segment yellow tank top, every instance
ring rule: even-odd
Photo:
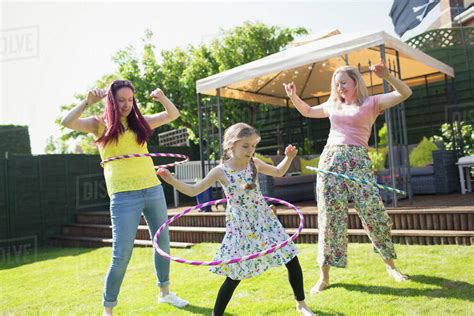
[[[149,188],[160,184],[154,168],[153,162],[151,157],[135,157],[133,158],[121,159],[104,163],[104,175],[109,196],[117,192],[132,191]],[[126,118],[121,118],[121,122],[125,128],[125,132],[119,135],[117,143],[113,142],[109,142],[105,147],[99,146],[100,155],[102,160],[115,156],[138,153],[137,154],[148,153],[147,142],[140,146],[136,139],[136,135],[128,126]],[[105,127],[99,119],[98,135],[102,135],[104,131]]]

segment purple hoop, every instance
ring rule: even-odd
[[[154,165],[155,169],[164,168],[174,167],[174,166],[185,163],[189,161],[189,157],[185,155],[180,154],[166,153],[148,153],[144,154],[133,154],[123,155],[111,157],[100,162],[102,168],[105,163],[121,159],[125,159],[137,157],[172,157],[181,158],[185,160],[175,162],[173,163],[155,166]]]
[[[292,204],[286,201],[276,198],[264,197],[265,201],[276,202],[294,209],[297,213],[300,219],[300,223],[296,232],[286,240],[281,243],[259,252],[247,255],[248,256],[234,258],[225,260],[207,261],[195,261],[183,259],[172,256],[161,249],[158,244],[157,241],[159,234],[171,223],[177,219],[193,210],[208,206],[226,202],[227,198],[206,202],[189,208],[175,215],[166,221],[156,232],[153,239],[153,245],[158,254],[165,258],[176,262],[199,266],[200,265],[213,266],[226,264],[230,264],[252,259],[269,254],[287,245],[290,241],[294,241],[298,236],[303,228],[304,224],[304,218],[300,210]]]

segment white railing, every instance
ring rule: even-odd
[[[175,175],[177,179],[183,182],[188,183],[194,183],[198,180],[202,179],[201,161],[189,161],[189,162],[175,166]],[[214,167],[220,163],[217,161],[205,161],[205,172],[206,174]],[[178,191],[174,188],[173,190],[174,196],[174,203],[175,207],[179,207],[179,195]],[[218,186],[217,182],[214,186]]]

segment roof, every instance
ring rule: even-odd
[[[372,74],[368,71],[369,61],[373,64],[380,61],[380,45],[384,44],[387,64],[390,68],[395,66],[397,51],[399,55],[401,72],[401,77],[408,85],[413,86],[425,84],[425,77],[428,83],[443,80],[445,76],[454,77],[453,68],[430,56],[412,47],[400,40],[382,31],[373,31],[369,32],[338,34],[338,32],[308,41],[304,43],[229,70],[196,81],[197,92],[206,95],[216,95],[216,89],[220,89],[220,95],[224,97],[282,106],[289,106],[287,97],[282,84],[293,81],[297,87],[297,94],[310,105],[323,103],[330,93],[331,76],[335,69],[346,64],[346,57],[349,64],[359,68],[369,90],[370,95],[383,92],[382,80]]]

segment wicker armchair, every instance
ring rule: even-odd
[[[433,164],[427,167],[415,168],[410,168],[411,183],[413,194],[447,194],[460,191],[458,170],[456,165],[457,157],[455,151],[443,150],[437,150],[432,153],[433,160]],[[296,172],[289,172],[288,176],[277,178],[261,174],[257,175],[261,191],[266,196],[276,197],[291,202],[307,201],[312,200],[316,201],[315,190],[317,175],[300,175]],[[378,173],[376,182],[386,185],[391,186],[390,172],[387,168]],[[390,201],[392,197],[391,192],[381,190],[380,193],[384,201]],[[290,171],[299,170],[299,164],[296,158],[294,164],[290,167]],[[272,160],[276,160],[274,156]]]
[[[295,202],[306,201],[315,199],[314,190],[316,179],[316,175],[296,175],[278,178],[274,178],[270,176],[259,174],[258,177],[260,188],[264,196],[267,196],[279,198],[289,202]]]
[[[426,167],[414,168],[410,168],[411,182],[412,190],[414,195],[419,194],[447,194],[459,191],[459,177],[456,165],[457,157],[455,151],[445,150],[432,151],[433,164]],[[378,173],[378,182],[387,185],[391,186],[390,174],[388,169],[385,169]],[[391,198],[391,193],[381,192],[383,200],[387,200]]]
[[[263,195],[282,199],[289,202],[295,202],[313,200],[315,199],[314,193],[314,189],[316,181],[316,174],[304,175],[300,175],[301,167],[299,157],[294,159],[287,173],[284,177],[273,177],[262,174],[258,174],[258,182]],[[275,165],[279,163],[285,156],[270,156]],[[303,158],[310,159],[317,156],[312,155],[310,156],[306,156]]]

